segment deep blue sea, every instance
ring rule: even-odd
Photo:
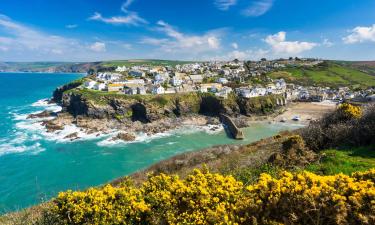
[[[43,99],[49,98],[56,87],[83,76],[79,74],[49,74],[27,73],[0,73],[0,214],[34,205],[49,199],[61,191],[71,189],[76,190],[98,185],[147,167],[157,162],[183,152],[196,150],[215,145],[234,143],[249,143],[259,139],[273,135],[282,130],[297,128],[293,125],[283,124],[257,124],[245,129],[246,139],[242,141],[236,141],[228,138],[223,130],[216,132],[209,132],[209,129],[199,128],[186,128],[166,134],[153,137],[144,137],[133,143],[110,143],[107,137],[90,137],[77,141],[72,142],[62,139],[66,133],[58,134],[48,134],[37,120],[26,120],[27,114],[47,109],[58,111],[60,107],[56,105],[47,104]],[[75,128],[67,128],[65,132],[73,132]]]

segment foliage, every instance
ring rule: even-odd
[[[357,119],[361,117],[362,115],[362,109],[360,107],[356,106],[346,103],[339,105],[339,112],[341,112],[346,119],[350,119],[354,118]]]
[[[375,143],[375,104],[369,104],[361,108],[347,104],[344,104],[335,111],[329,114],[328,114],[318,121],[312,121],[309,126],[299,131],[306,143],[307,147],[313,150],[318,151],[331,148],[346,146],[355,146],[353,147],[367,146]]]
[[[291,136],[286,140],[282,143],[284,151],[285,150],[289,150],[289,149],[297,147],[298,148],[304,148],[304,142],[303,138],[299,135],[295,135]]]
[[[356,173],[352,177],[341,174],[333,176],[321,176],[306,172],[293,173],[282,172],[277,179],[267,174],[261,174],[259,180],[254,184],[246,186],[241,182],[237,181],[231,176],[223,176],[205,171],[196,170],[184,180],[176,176],[170,176],[163,174],[152,176],[139,188],[128,185],[113,187],[108,185],[103,188],[92,188],[84,192],[74,192],[70,191],[62,193],[54,200],[54,207],[52,211],[61,223],[76,224],[280,224],[284,223],[293,224],[373,224],[375,220],[375,169],[362,173]]]

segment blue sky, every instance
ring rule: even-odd
[[[193,60],[227,60],[236,58],[243,59],[275,58],[292,56],[350,60],[375,60],[375,0],[369,0],[213,0],[157,0],[2,0],[0,7],[0,61],[89,61],[119,59],[170,59]]]

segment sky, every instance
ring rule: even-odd
[[[125,59],[167,59],[190,60],[257,60],[261,58],[302,57],[345,60],[375,60],[375,0],[193,0],[17,0],[0,0],[0,61],[61,61],[78,62]]]

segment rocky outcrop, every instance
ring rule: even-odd
[[[31,119],[44,118],[54,116],[57,114],[52,111],[45,110],[45,111],[39,113],[31,114],[27,116],[27,119]]]
[[[204,94],[194,93],[174,95],[164,95],[156,96],[148,95],[144,96],[106,95],[93,96],[80,90],[76,91],[70,91],[63,94],[61,102],[64,111],[75,117],[82,116],[95,119],[115,119],[123,123],[139,121],[142,123],[149,123],[162,120],[168,118],[176,118],[185,116],[198,114],[217,117],[221,114],[225,114],[235,118],[241,115],[249,116],[256,114],[266,114],[274,112],[275,108],[280,107],[278,103],[282,97],[269,96],[247,99],[237,97],[233,95],[226,99],[219,98],[210,94]]]
[[[118,135],[113,138],[113,140],[131,141],[133,141],[137,138],[133,135],[128,133],[119,133]]]
[[[82,85],[83,81],[84,80],[77,80],[72,82],[57,88],[55,90],[53,93],[52,100],[52,102],[59,103],[61,103],[64,93],[65,92],[69,90],[71,90],[78,87],[78,86]]]

